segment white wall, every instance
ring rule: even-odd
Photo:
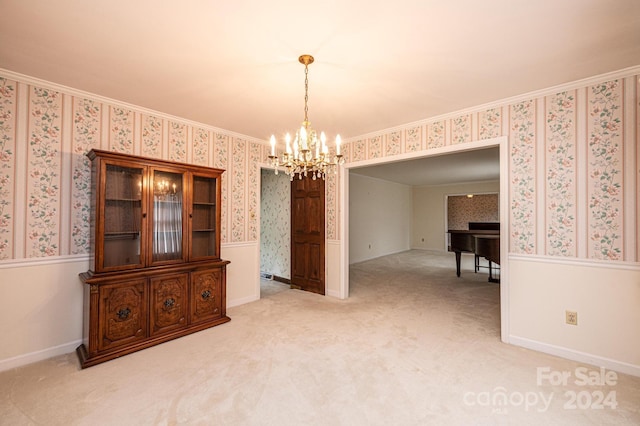
[[[404,251],[410,248],[409,239],[411,231],[412,195],[410,186],[398,184],[351,173],[349,179],[349,263],[355,263],[393,253]]]
[[[472,193],[499,192],[499,181],[446,185],[413,187],[413,202],[412,221],[411,248],[442,251],[446,250],[445,241],[446,236],[445,221],[445,211],[446,195],[456,195]]]
[[[595,264],[573,261],[551,261],[547,258],[536,259],[513,256],[510,260],[509,284],[510,302],[510,342],[527,347],[636,375],[640,364],[640,268],[636,265]],[[578,326],[565,324],[565,314],[567,310],[577,312]]]
[[[260,282],[259,259],[259,246],[257,242],[247,242],[249,243],[223,244],[221,248],[221,258],[231,262],[227,267],[227,307],[233,307],[260,299]]]
[[[88,258],[84,256],[80,258],[61,259],[5,265],[0,270],[0,298],[2,305],[0,312],[0,334],[2,341],[0,348],[0,371],[72,351],[81,343],[83,322],[83,286],[77,274],[86,272],[89,266]]]

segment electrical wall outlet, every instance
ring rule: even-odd
[[[566,311],[566,323],[572,325],[577,325],[577,312],[573,311]]]

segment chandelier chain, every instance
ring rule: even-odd
[[[305,97],[304,120],[307,124],[308,122],[308,72],[308,65],[305,64]]]

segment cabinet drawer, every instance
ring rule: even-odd
[[[150,289],[151,295],[150,314],[150,333],[152,336],[168,332],[185,327],[187,323],[186,317],[188,304],[187,297],[187,291],[188,273],[179,273],[150,278]]]
[[[147,292],[145,278],[136,280],[126,281],[100,286],[98,350],[107,350],[124,345],[131,344],[143,340],[147,337],[147,329],[148,325],[147,316]]]
[[[191,323],[198,323],[218,318],[222,316],[222,272],[221,268],[191,272],[191,294],[190,298],[191,304],[190,308],[191,314]]]

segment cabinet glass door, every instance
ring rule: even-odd
[[[191,219],[191,258],[210,257],[218,257],[216,241],[217,223],[216,211],[217,193],[217,179],[210,177],[193,175],[193,182],[192,208]]]
[[[184,196],[183,187],[183,173],[153,170],[152,188],[153,194],[152,216],[153,220],[152,231],[152,263],[160,262],[183,260],[183,200]]]
[[[102,250],[102,264],[105,269],[117,269],[121,267],[139,265],[143,263],[141,255],[142,251],[142,190],[143,168],[130,167],[114,164],[106,164],[105,196],[104,207],[104,234]]]

